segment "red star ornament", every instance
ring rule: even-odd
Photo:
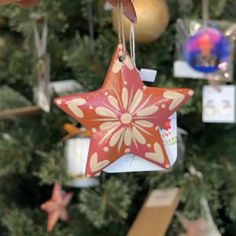
[[[109,3],[116,7],[117,7],[117,6],[120,1],[123,5],[124,11],[124,15],[133,23],[137,23],[137,17],[136,13],[132,0],[108,0]]]
[[[58,182],[57,181],[54,185],[51,199],[41,205],[41,209],[46,212],[48,213],[48,217],[47,230],[49,232],[51,232],[54,228],[58,220],[60,219],[64,221],[68,220],[68,214],[66,208],[66,207],[69,203],[70,202],[72,197],[73,197],[73,193],[66,193],[62,192],[61,188],[61,184]]]
[[[150,88],[145,86],[140,78],[139,71],[136,69],[127,53],[123,62],[119,60],[122,54],[123,49],[120,44],[115,52],[104,83],[101,89],[96,91],[82,94],[77,94],[58,98],[54,101],[56,105],[84,126],[91,131],[91,139],[86,168],[85,175],[88,177],[95,175],[127,152],[139,156],[166,169],[170,168],[170,163],[160,133],[159,128],[166,122],[170,115],[177,111],[183,104],[187,102],[194,93],[191,89],[178,89]]]
[[[14,4],[23,8],[29,8],[35,5],[40,1],[38,0],[0,0],[0,5]]]

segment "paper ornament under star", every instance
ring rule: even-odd
[[[119,2],[122,4],[123,4],[124,14],[132,23],[137,23],[137,17],[136,13],[132,0],[106,0],[115,7],[117,7]]]
[[[56,105],[84,126],[91,131],[91,139],[88,156],[85,174],[88,177],[95,175],[123,155],[129,153],[139,156],[153,163],[166,169],[170,168],[170,163],[159,130],[173,113],[177,111],[183,104],[187,102],[194,93],[191,89],[171,89],[146,87],[140,79],[139,71],[134,66],[127,52],[125,52],[125,58],[121,63],[120,59],[123,51],[122,45],[118,45],[114,55],[102,88],[96,91],[82,94],[77,94],[56,98],[54,101]]]
[[[38,0],[0,0],[0,5],[14,4],[23,8],[29,8],[35,5],[40,1]]]
[[[56,224],[59,219],[64,221],[68,220],[68,214],[66,208],[66,207],[69,203],[70,202],[72,197],[73,197],[73,193],[64,193],[61,189],[61,184],[58,182],[57,181],[54,185],[51,199],[41,205],[41,209],[46,212],[48,213],[47,230],[49,232],[51,232],[54,228]]]

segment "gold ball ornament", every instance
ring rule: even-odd
[[[165,31],[169,21],[169,12],[167,4],[165,0],[134,0],[134,6],[136,11],[137,17],[137,22],[134,26],[135,30],[135,36],[136,42],[141,43],[149,43],[154,41],[158,39],[163,33]],[[124,17],[124,25],[125,37],[126,41],[129,41],[130,27],[130,21]],[[116,32],[118,32],[118,10],[113,8],[113,27]]]

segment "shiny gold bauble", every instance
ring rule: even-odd
[[[137,17],[137,24],[135,24],[135,36],[136,42],[143,43],[148,43],[157,40],[162,34],[165,30],[168,24],[169,20],[169,13],[167,3],[163,0],[134,0],[134,6],[136,11]],[[124,16],[124,22],[125,38],[127,42],[129,40],[130,24],[129,20]],[[113,27],[116,32],[118,32],[118,13],[117,9],[113,9]]]

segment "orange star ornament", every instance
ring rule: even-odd
[[[41,209],[46,212],[48,213],[48,217],[47,230],[49,232],[51,232],[54,228],[58,220],[60,219],[64,221],[68,220],[68,214],[66,208],[66,207],[69,203],[70,202],[72,197],[73,197],[73,193],[66,193],[62,192],[61,188],[61,184],[58,182],[54,184],[54,186],[53,191],[51,199],[41,205]]]
[[[133,4],[131,0],[108,0],[109,3],[116,7],[117,7],[119,2],[121,2],[123,4],[124,12],[125,16],[133,23],[137,23],[137,17],[135,9]]]
[[[91,139],[86,168],[86,177],[95,175],[127,152],[139,156],[157,165],[167,169],[171,167],[159,130],[173,113],[177,111],[183,104],[187,102],[194,93],[191,89],[178,89],[150,88],[145,86],[140,78],[139,72],[133,64],[127,52],[123,61],[119,61],[124,50],[120,44],[115,52],[104,83],[101,89],[88,93],[66,96],[55,99],[55,104],[85,127],[91,131]]]
[[[29,8],[35,5],[40,1],[38,0],[0,0],[0,5],[14,4],[23,8]]]

